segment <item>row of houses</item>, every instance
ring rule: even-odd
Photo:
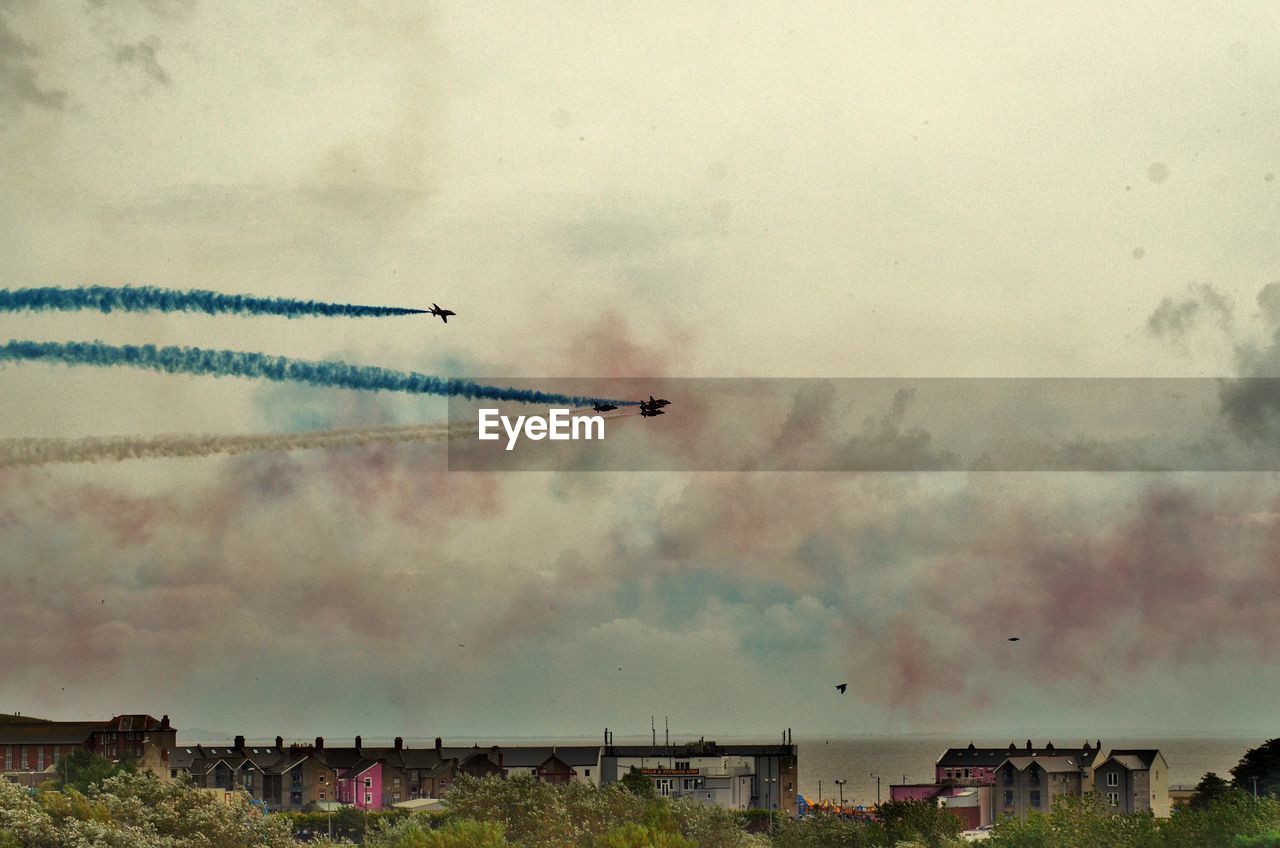
[[[891,785],[890,796],[893,800],[929,800],[953,810],[969,828],[983,827],[1008,814],[1024,818],[1029,812],[1047,812],[1058,795],[1080,796],[1094,791],[1115,812],[1148,811],[1161,818],[1170,814],[1167,762],[1158,749],[1104,749],[1101,740],[1071,748],[1058,748],[1051,742],[1036,748],[1029,739],[1022,748],[1011,742],[1007,748],[977,746],[972,742],[965,748],[950,748],[937,759],[933,783]]]
[[[447,746],[437,737],[431,747],[409,747],[398,736],[390,746],[365,745],[360,735],[349,745],[328,745],[323,737],[288,744],[279,735],[270,743],[253,743],[238,735],[229,743],[179,744],[167,716],[158,721],[148,716],[119,716],[108,722],[53,722],[10,715],[0,722],[0,750],[5,754],[5,777],[29,784],[53,778],[60,758],[77,746],[112,759],[130,758],[164,779],[187,779],[206,790],[243,791],[272,810],[300,811],[348,806],[369,811],[443,796],[462,775],[481,778],[525,776],[549,783],[583,782],[598,786],[618,781],[634,771],[650,781],[658,795],[741,809],[762,808],[795,813],[798,757],[788,731],[776,745],[721,745],[705,740],[679,745],[618,745],[606,729],[603,745],[543,746]]]

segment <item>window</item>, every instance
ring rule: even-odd
[[[690,761],[675,761],[675,768],[681,770],[688,770],[690,767]]]
[[[696,783],[695,779],[689,778],[683,779],[683,789],[688,790],[696,788]]]
[[[37,770],[43,771],[45,767],[45,751],[43,746],[39,746],[37,756]]]
[[[1010,790],[1006,790],[1004,794],[1004,806],[1008,807],[1012,807],[1014,802],[1014,793]]]
[[[369,776],[364,779],[364,786],[366,789],[371,788],[372,784],[372,780]]]
[[[401,800],[401,796],[399,792],[392,793],[392,798],[393,802],[398,802]]]
[[[398,787],[399,787],[401,783],[401,779],[399,777],[395,777],[393,780],[393,786]]]
[[[1014,770],[1012,766],[1007,766],[1004,771],[1004,785],[1008,786],[1012,786],[1014,782]]]
[[[302,802],[302,792],[291,792],[290,799],[290,803],[294,805],[300,805]]]
[[[1039,785],[1040,783],[1041,770],[1033,765],[1028,771],[1029,781],[1031,785]]]
[[[325,800],[326,796],[325,791],[326,790],[323,789],[319,790],[319,799],[321,800]]]
[[[319,783],[326,783],[327,777],[327,773],[321,772],[319,776]]]
[[[1041,794],[1039,790],[1032,790],[1030,793],[1030,803],[1033,808],[1039,808],[1041,804]]]
[[[302,776],[301,769],[294,769],[291,773],[291,788],[299,788],[302,784]]]
[[[12,746],[6,746],[5,750],[4,767],[6,771],[12,770],[13,766],[12,764],[13,754]]]
[[[366,792],[364,796],[364,803],[369,806],[372,802],[372,796],[370,792]]]
[[[1110,806],[1114,807],[1118,807],[1118,802],[1119,794],[1115,792],[1110,792],[1106,794]]]
[[[584,775],[586,778],[590,778],[591,774],[591,770],[588,768],[584,770]]]
[[[670,779],[659,779],[655,781],[655,788],[660,795],[664,797],[669,797],[674,781]]]
[[[177,769],[171,769],[170,771],[171,775],[171,779],[176,779],[178,774],[178,773]]]
[[[1119,785],[1118,777],[1119,778],[1118,772],[1107,772],[1107,781],[1106,785],[1110,787],[1115,787]]]
[[[972,768],[964,768],[964,778],[972,778]]]

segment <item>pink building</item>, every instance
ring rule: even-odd
[[[383,782],[381,761],[361,760],[350,768],[337,779],[338,803],[354,805],[357,809],[376,810],[382,809],[382,788]]]

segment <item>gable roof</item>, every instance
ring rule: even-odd
[[[1038,766],[1047,772],[1052,773],[1074,772],[1079,773],[1082,769],[1082,765],[1076,757],[1060,756],[1038,757],[1030,756],[1007,757],[1001,765],[1001,769],[1006,763],[1019,771],[1026,771],[1033,765]]]
[[[1113,761],[1130,771],[1138,771],[1151,769],[1157,758],[1163,759],[1162,755],[1158,749],[1114,749],[1096,766],[1100,768]]]

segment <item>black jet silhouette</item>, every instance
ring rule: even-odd
[[[665,414],[662,410],[648,407],[642,406],[640,415],[643,417],[652,417]]]
[[[1009,637],[1007,641],[1012,642],[1020,641],[1020,637]]]
[[[835,686],[835,687],[841,694],[845,694],[848,685],[847,683],[843,683]]]
[[[669,405],[670,401],[666,399],[655,399],[651,394],[648,403],[649,407],[660,407]]]
[[[604,412],[618,409],[617,406],[607,403],[600,403],[593,406],[594,411],[599,412]]]
[[[451,315],[456,315],[456,312],[447,309],[443,309],[433,302],[432,309],[427,310],[427,314],[435,316],[441,317],[443,322],[447,324],[447,317]]]

